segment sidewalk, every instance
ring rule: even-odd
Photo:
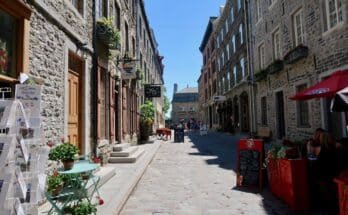
[[[145,151],[143,155],[134,163],[107,164],[106,167],[102,167],[99,171],[103,171],[103,168],[108,169],[113,168],[113,171],[115,171],[115,175],[109,180],[99,188],[100,196],[104,200],[104,204],[97,207],[97,214],[113,214],[117,215],[120,211],[131,193],[144,173],[147,167],[150,163],[163,142],[162,140],[157,140],[153,143],[145,144],[137,146]],[[45,203],[45,204],[39,207],[39,214],[46,214],[50,207],[49,203]]]

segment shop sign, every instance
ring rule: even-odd
[[[162,97],[161,96],[161,85],[156,85],[146,84],[148,85],[144,85],[144,93],[146,98]]]

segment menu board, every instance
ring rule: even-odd
[[[154,85],[148,84],[144,86],[144,90],[145,96],[146,98],[161,97],[161,85]]]
[[[256,139],[240,139],[238,144],[237,165],[237,186],[251,186],[256,185],[262,188],[262,173],[263,151],[263,141]]]

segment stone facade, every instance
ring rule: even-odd
[[[58,141],[63,137],[68,136],[68,113],[67,82],[69,53],[73,53],[83,59],[85,67],[82,74],[83,82],[81,91],[83,99],[81,103],[84,109],[81,119],[81,129],[80,146],[83,153],[88,153],[91,149],[90,125],[89,121],[91,117],[90,108],[90,102],[91,86],[90,82],[91,56],[88,51],[83,51],[77,47],[77,42],[86,43],[86,47],[91,47],[92,37],[92,1],[85,1],[85,6],[82,16],[69,1],[48,1],[34,0],[25,4],[32,10],[30,21],[29,40],[29,67],[27,73],[31,76],[41,79],[44,83],[42,93],[42,122],[43,136],[48,140]]]
[[[311,0],[307,1],[290,1],[274,0],[272,5],[251,1],[250,11],[255,11],[251,14],[252,44],[252,67],[256,77],[267,68],[266,74],[261,79],[257,79],[256,106],[257,126],[267,126],[271,128],[274,139],[289,138],[295,140],[301,140],[312,136],[315,129],[321,127],[333,132],[337,138],[347,135],[344,131],[343,125],[347,123],[340,113],[330,113],[327,105],[327,100],[320,99],[298,102],[288,99],[299,91],[299,86],[308,87],[316,83],[333,72],[348,67],[348,37],[347,12],[348,4],[342,2],[342,20],[329,30],[328,26],[327,7],[326,0],[315,1]],[[289,53],[299,46],[304,50],[308,47],[308,54],[303,54],[303,58],[291,63],[287,62]],[[270,73],[271,64],[278,59],[282,60],[283,66]],[[276,57],[274,44],[279,44],[274,36],[279,33],[280,37],[280,55]],[[298,27],[295,31],[295,17],[299,18],[296,25]],[[296,36],[296,32],[300,32],[301,37]],[[264,99],[261,105],[262,96]]]
[[[210,17],[203,40],[200,46],[200,50],[203,56],[203,64],[200,76],[198,82],[199,92],[200,120],[210,128],[217,128],[216,106],[213,101],[213,97],[217,95],[217,87],[216,58],[215,37],[213,37],[213,33],[216,27],[218,21],[217,17]]]
[[[198,88],[186,88],[182,90],[177,92],[175,92],[175,91],[172,102],[172,123],[177,124],[184,120],[184,122],[188,122],[191,118],[197,121],[200,119],[199,110],[198,92]]]

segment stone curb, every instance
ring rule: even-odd
[[[128,199],[130,195],[138,183],[145,172],[148,166],[151,162],[159,149],[163,141],[155,141],[156,146],[155,146],[153,150],[146,151],[144,155],[143,159],[138,160],[137,162],[142,162],[142,163],[136,170],[133,176],[124,187],[120,192],[121,197],[119,201],[115,202],[114,207],[112,214],[117,215],[120,213]]]

